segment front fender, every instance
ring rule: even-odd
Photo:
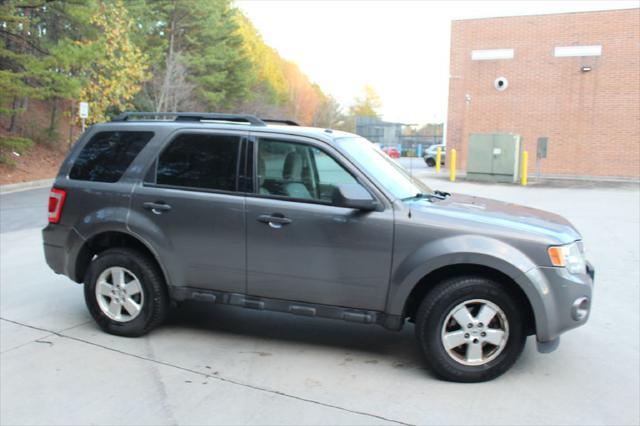
[[[518,249],[502,241],[490,237],[478,236],[460,235],[433,240],[423,245],[402,260],[392,272],[387,309],[387,313],[395,315],[402,315],[407,300],[411,292],[423,277],[445,266],[469,264],[492,268],[512,278],[522,289],[530,301],[533,307],[540,306],[542,290],[538,288],[534,282],[523,277],[527,272],[537,266],[531,259]]]

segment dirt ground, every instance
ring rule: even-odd
[[[31,181],[56,177],[55,176],[61,164],[65,157],[66,153],[60,150],[49,147],[45,145],[37,144],[26,152],[18,156],[11,156],[15,164],[11,166],[4,164],[0,164],[0,185]]]

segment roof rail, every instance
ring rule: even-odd
[[[261,118],[262,121],[268,124],[272,123],[275,124],[283,124],[291,126],[301,126],[296,122],[291,120],[283,119],[269,119]]]
[[[193,112],[124,112],[112,119],[112,122],[139,121],[204,121],[217,121],[230,122],[240,124],[249,124],[253,126],[266,126],[266,122],[253,115],[237,114],[209,113]],[[136,117],[143,117],[148,118],[145,120],[130,120]],[[173,120],[169,119],[173,117]]]

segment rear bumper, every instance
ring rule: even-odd
[[[49,267],[57,274],[65,274],[65,268],[66,258],[63,247],[57,246],[50,244],[44,243],[44,253],[46,261]]]
[[[48,265],[55,273],[65,275],[77,282],[79,282],[75,274],[75,262],[79,249],[82,245],[83,240],[77,232],[72,228],[57,224],[50,224],[42,230],[43,244],[45,259]]]
[[[585,324],[588,320],[591,310],[594,282],[594,268],[590,263],[584,274],[570,274],[565,268],[547,267],[535,268],[527,273],[528,279],[532,281],[541,292],[541,306],[533,306],[536,319],[536,336],[539,343],[538,347],[540,352],[552,352],[558,345],[559,337],[562,333]]]

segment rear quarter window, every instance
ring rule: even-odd
[[[115,182],[119,180],[132,162],[153,136],[154,132],[116,131],[96,133],[85,145],[74,163],[69,175],[70,179],[103,182]]]

